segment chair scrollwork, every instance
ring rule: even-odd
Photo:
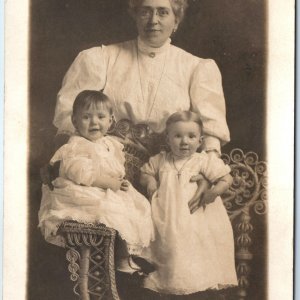
[[[221,157],[231,168],[231,173],[233,177],[233,183],[229,190],[221,196],[233,226],[236,246],[236,262],[239,285],[235,299],[243,300],[247,299],[249,286],[251,286],[250,272],[253,255],[250,251],[250,247],[255,241],[253,234],[253,218],[266,214],[267,208],[267,164],[259,159],[255,152],[244,153],[241,149],[233,149],[229,154],[223,153]],[[92,296],[98,299],[118,300],[119,298],[116,288],[114,262],[114,245],[116,232],[102,224],[82,224],[75,222],[65,222],[60,229],[61,234],[65,237],[68,246],[67,257],[69,264],[70,278],[75,282],[74,293],[85,300]],[[108,134],[114,135],[124,145],[126,176],[138,188],[139,168],[148,160],[150,156],[166,148],[165,138],[163,134],[155,134],[145,125],[134,125],[130,120],[121,120],[113,125]]]
[[[238,299],[247,299],[249,286],[251,286],[250,276],[251,270],[251,263],[253,256],[250,250],[250,246],[255,242],[252,235],[253,229],[252,219],[258,216],[266,214],[267,210],[267,163],[260,160],[255,152],[249,152],[245,153],[240,149],[234,149],[228,154],[222,154],[222,160],[231,167],[233,179],[233,183],[231,187],[222,197],[229,216],[233,225],[236,245],[236,262],[239,286],[237,293]]]

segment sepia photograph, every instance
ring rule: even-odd
[[[270,213],[269,178],[281,172],[279,161],[275,173],[270,165],[270,116],[277,116],[281,108],[274,113],[270,106],[270,71],[271,59],[270,27],[271,21],[268,1],[161,0],[29,0],[28,9],[27,78],[25,92],[18,95],[24,102],[27,123],[16,122],[15,127],[6,126],[7,130],[27,128],[27,134],[20,131],[20,145],[25,138],[24,169],[28,177],[21,178],[26,195],[24,211],[16,215],[18,220],[25,219],[25,225],[18,226],[25,250],[18,259],[11,253],[18,253],[18,249],[4,251],[4,273],[19,260],[24,264],[22,271],[25,300],[93,300],[263,300],[292,299],[292,258],[293,200],[288,195],[285,213],[281,220],[287,227],[278,233],[288,240],[282,254],[287,253],[285,267],[289,270],[282,285],[283,295],[274,298],[270,289],[273,273],[270,268],[271,250],[278,247],[270,241],[269,228],[274,222]],[[5,226],[4,235],[8,246],[15,248],[8,228],[16,225],[11,216],[12,204],[8,204],[4,214]],[[280,136],[287,155],[293,153],[292,130]],[[5,118],[12,119],[15,104],[11,104],[10,82]],[[7,146],[17,145],[10,135],[6,135]],[[14,72],[8,72],[7,81],[14,81]],[[10,270],[5,285],[15,277]],[[6,194],[5,203],[12,201],[12,193]],[[13,290],[4,286],[9,300]],[[13,161],[13,150],[4,160]],[[293,98],[289,99],[289,107],[293,113]],[[289,59],[285,66],[290,71]],[[289,123],[293,127],[293,114]],[[286,179],[290,176],[288,168]]]

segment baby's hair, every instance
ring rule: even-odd
[[[111,102],[107,95],[105,95],[102,91],[90,90],[85,90],[81,92],[80,92],[75,99],[73,106],[73,115],[74,115],[79,111],[85,108],[87,108],[87,109],[92,105],[96,105],[101,103],[109,112],[112,116],[113,112],[112,104]]]
[[[201,131],[202,133],[203,128],[203,124],[202,122],[199,114],[194,112],[188,111],[180,111],[174,113],[167,119],[166,124],[166,134],[168,131],[168,127],[169,129],[170,125],[180,121],[187,122],[191,121],[196,123],[198,124]]]

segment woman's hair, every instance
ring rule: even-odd
[[[183,19],[185,14],[185,11],[188,5],[187,0],[169,0],[173,10],[175,16],[179,24]],[[129,11],[132,16],[135,16],[137,11],[138,6],[141,5],[141,4],[143,0],[129,0]]]
[[[168,128],[173,124],[180,121],[185,122],[194,122],[198,124],[201,131],[201,133],[203,129],[203,125],[202,122],[200,118],[200,115],[194,112],[188,111],[180,111],[175,113],[174,113],[167,119],[166,124],[166,133],[168,132]]]
[[[101,103],[109,112],[112,116],[113,111],[112,104],[110,100],[107,95],[105,95],[102,91],[90,90],[83,90],[85,91],[80,92],[75,99],[73,106],[73,115],[74,115],[81,110],[85,108],[89,108],[90,106],[99,104]]]

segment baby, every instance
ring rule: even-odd
[[[46,241],[61,246],[65,246],[65,240],[57,232],[59,225],[66,220],[73,220],[86,223],[102,223],[118,231],[121,238],[126,242],[127,250],[117,262],[118,270],[120,271],[132,273],[136,270],[141,270],[139,266],[135,263],[143,248],[147,247],[153,238],[153,228],[150,205],[147,199],[133,188],[129,182],[124,179],[125,175],[123,145],[113,138],[105,135],[112,123],[112,104],[106,95],[98,91],[84,90],[76,98],[73,106],[72,121],[77,132],[69,139],[68,143],[64,145],[55,153],[50,162],[53,166],[59,160],[60,164],[59,177],[52,182],[54,187],[52,192],[46,184],[42,188],[42,200],[39,215],[39,224]]]
[[[152,208],[152,216],[155,228],[155,239],[151,244],[148,250],[149,260],[153,261],[157,270],[149,275],[145,280],[144,287],[161,293],[181,295],[203,292],[213,289],[217,290],[226,287],[237,285],[234,257],[234,245],[232,227],[220,195],[224,193],[231,185],[230,167],[224,164],[222,160],[215,155],[209,155],[205,152],[196,152],[201,145],[202,125],[200,118],[197,114],[189,111],[176,112],[168,118],[166,126],[167,142],[170,148],[170,152],[162,152],[155,156],[150,158],[149,162],[142,167],[141,184],[146,187]],[[204,185],[191,182],[191,177],[201,173],[213,186],[209,189],[204,189]]]

